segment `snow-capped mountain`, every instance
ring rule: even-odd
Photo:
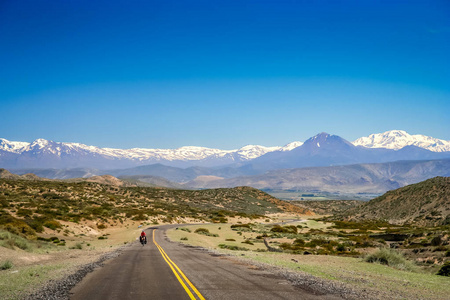
[[[121,169],[159,163],[171,166],[184,168],[194,166],[204,167],[235,166],[247,166],[255,171],[259,169],[288,168],[306,166],[323,166],[335,164],[370,162],[382,162],[403,159],[430,159],[450,156],[450,142],[421,135],[410,135],[403,131],[396,130],[361,138],[351,143],[337,136],[324,133],[319,134],[309,139],[305,143],[297,141],[288,144],[282,147],[268,147],[257,145],[249,145],[233,150],[225,150],[192,146],[187,146],[176,149],[153,149],[141,148],[125,149],[103,148],[76,143],[67,143],[50,141],[45,139],[37,139],[31,143],[9,141],[5,139],[0,139],[0,168],[18,169],[23,168],[53,168],[57,169],[70,168]]]
[[[43,139],[38,139],[30,143],[9,141],[5,139],[0,139],[0,166],[14,168],[30,167],[37,168],[50,168],[87,167],[104,168],[106,164],[111,168],[118,168],[157,163],[164,163],[179,166],[187,166],[195,164],[209,167],[247,161],[273,151],[281,150],[288,151],[302,144],[301,142],[294,142],[282,147],[266,147],[258,145],[249,145],[233,150],[223,150],[203,147],[187,146],[176,149],[151,149],[141,148],[125,149],[103,148],[76,143],[67,143],[50,141]]]
[[[0,150],[7,151],[7,152],[20,153],[24,147],[28,146],[31,143],[23,142],[15,142],[9,141],[5,139],[0,138]]]
[[[369,148],[382,148],[398,150],[406,146],[415,146],[435,152],[446,152],[450,151],[450,141],[442,140],[427,136],[416,134],[418,135],[411,135],[404,131],[400,130],[393,130],[382,133],[372,134],[367,137],[362,137],[354,141],[353,144],[356,146],[363,146]]]

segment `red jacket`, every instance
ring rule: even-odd
[[[146,236],[146,234],[143,230],[143,232],[141,232],[141,236]]]

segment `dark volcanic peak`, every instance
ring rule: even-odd
[[[312,137],[306,141],[305,142],[303,146],[305,148],[311,149],[315,148],[319,149],[320,148],[324,149],[325,148],[331,148],[334,150],[343,149],[341,148],[347,149],[351,149],[356,147],[346,140],[336,135],[331,135],[327,133],[323,132],[322,133],[316,135],[316,136]]]

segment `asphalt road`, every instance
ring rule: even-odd
[[[167,241],[165,237],[165,229],[174,226],[164,226],[155,230],[151,228],[147,229],[148,244],[144,246],[137,242],[123,251],[121,255],[106,262],[104,266],[87,275],[84,279],[71,290],[71,299],[75,300],[98,299],[137,299],[232,299],[236,300],[243,299],[271,300],[276,299],[341,299],[331,295],[315,295],[293,286],[286,280],[269,272],[225,256],[215,256],[208,252]],[[154,240],[151,238],[154,230]]]

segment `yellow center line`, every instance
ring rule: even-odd
[[[170,258],[161,246],[156,242],[155,237],[155,228],[153,231],[153,241],[155,245],[156,245],[162,256],[173,272],[178,280],[185,290],[191,299],[197,300],[196,299],[195,297],[180,277],[180,274],[186,282],[191,288],[198,297],[201,300],[205,300],[205,299],[202,295],[186,276],[180,269]]]

